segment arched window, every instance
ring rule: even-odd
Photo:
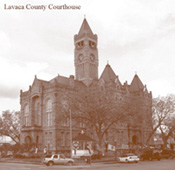
[[[37,119],[38,121],[37,123],[40,127],[41,125],[41,113],[39,103],[37,103]]]
[[[29,117],[30,119],[29,114],[29,106],[27,104],[24,108],[24,124],[25,126],[29,126]]]
[[[52,102],[49,98],[49,100],[47,100],[46,105],[46,125],[48,126],[52,126]]]
[[[34,100],[34,107],[35,119],[35,123],[36,125],[41,126],[41,115],[40,104],[39,99],[37,96]]]

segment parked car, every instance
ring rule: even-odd
[[[46,155],[43,161],[43,163],[47,165],[48,166],[57,165],[61,164],[59,165],[72,165],[74,162],[74,160],[70,158],[65,158],[65,156],[60,154],[54,154],[50,155]]]
[[[145,160],[150,160],[150,161],[155,159],[160,161],[161,157],[160,155],[160,151],[158,150],[150,149],[146,149],[148,150],[143,150],[142,154],[140,156],[140,160],[144,161]]]
[[[138,156],[132,153],[125,153],[127,154],[123,154],[120,158],[119,156],[119,162],[124,162],[128,163],[133,162],[138,163],[139,159],[140,160]]]

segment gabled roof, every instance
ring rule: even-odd
[[[51,83],[55,81],[56,79],[56,82],[61,84],[68,85],[69,85],[69,78],[59,75],[54,78],[55,79],[50,80]]]
[[[107,64],[105,68],[100,77],[100,79],[102,79],[106,82],[108,82],[112,80],[113,81],[115,81],[117,77],[116,75],[109,64]]]
[[[38,79],[36,75],[35,76],[34,80],[32,86],[32,87],[37,86],[42,84],[43,85],[48,85],[49,83],[49,82],[44,80]]]
[[[130,91],[132,92],[136,92],[144,89],[143,83],[141,81],[137,74],[136,73],[131,83],[130,87]]]
[[[78,35],[84,35],[84,33],[90,34],[93,35],[93,33],[86,19],[86,17],[83,21],[83,22],[79,31]]]
[[[57,83],[60,84],[70,86],[70,78],[59,75],[57,76],[48,82],[52,83],[56,80]],[[84,87],[84,85],[82,81],[80,81],[73,79],[74,85],[74,86],[79,87]]]

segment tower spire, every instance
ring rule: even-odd
[[[85,15],[83,22],[79,31],[78,36],[81,36],[85,34],[94,35],[86,19],[86,17]]]
[[[93,33],[86,19],[85,17],[83,21],[83,22],[77,35],[74,36],[75,54],[74,52],[75,75],[76,79],[80,81],[83,81],[87,86],[91,83],[93,79],[98,79],[98,58],[97,39],[97,35]],[[85,15],[83,16],[86,17]]]

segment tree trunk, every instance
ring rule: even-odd
[[[156,131],[159,126],[156,126],[149,135],[147,141],[146,140],[146,145],[148,145],[150,141],[151,138]]]
[[[101,136],[97,137],[99,138],[98,142],[99,148],[99,157],[101,160],[102,154],[102,137]]]

